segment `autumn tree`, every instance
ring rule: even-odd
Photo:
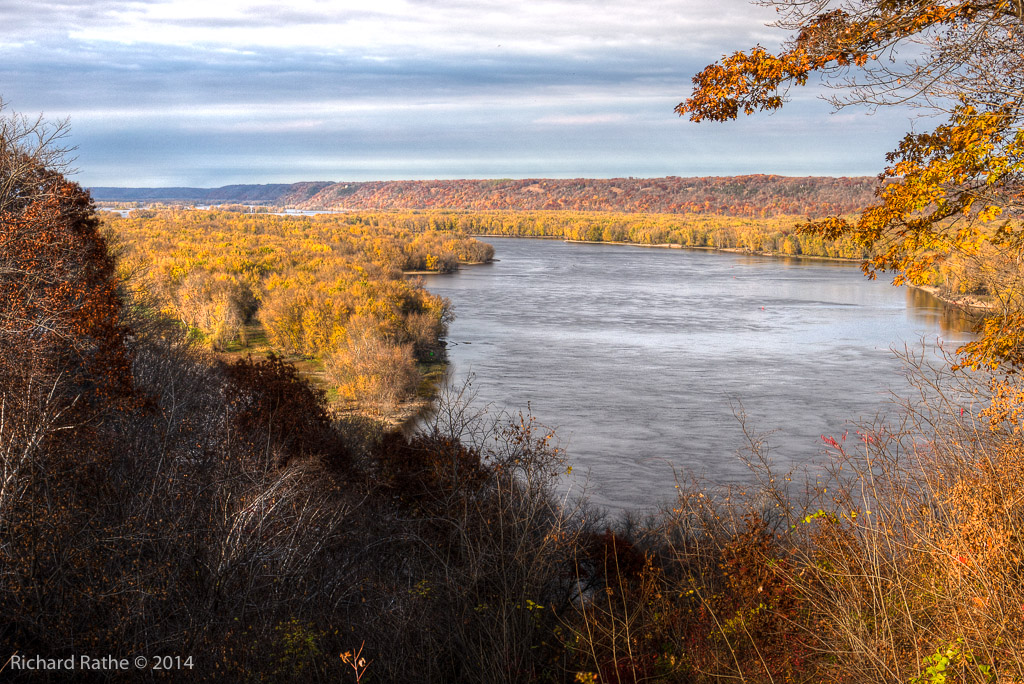
[[[11,628],[0,630],[0,637],[20,639],[40,625],[36,633],[55,632],[73,633],[95,618],[96,592],[103,576],[94,570],[111,558],[112,528],[96,504],[112,500],[114,452],[111,428],[141,404],[133,391],[130,337],[124,323],[114,263],[99,232],[99,221],[88,193],[64,176],[66,153],[59,145],[65,126],[13,115],[0,117],[0,577],[0,609]],[[60,613],[80,616],[81,623],[52,617]]]
[[[65,126],[14,116],[0,116],[0,410],[0,459],[3,480],[0,484],[0,518],[6,505],[17,498],[37,454],[50,449],[61,432],[85,423],[98,411],[127,396],[129,359],[125,347],[113,262],[106,249],[88,193],[60,173],[66,152],[58,146]],[[83,441],[90,432],[82,429],[75,437]]]
[[[909,133],[887,158],[873,205],[852,221],[838,216],[811,222],[802,228],[829,237],[848,236],[872,252],[863,269],[872,278],[880,271],[892,271],[896,284],[925,282],[930,272],[951,255],[982,258],[992,273],[986,286],[999,307],[982,325],[980,338],[962,348],[964,365],[1017,368],[1024,364],[1024,301],[1018,266],[1024,250],[1024,84],[1024,5],[1018,0],[812,0],[766,0],[780,12],[779,26],[794,33],[775,55],[761,46],[733,54],[697,73],[691,95],[675,109],[695,121],[721,121],[782,107],[789,87],[806,85],[815,74],[834,88],[831,100],[838,107],[858,104],[874,107],[911,103],[948,119],[929,133]]]

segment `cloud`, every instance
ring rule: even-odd
[[[627,116],[623,114],[610,114],[548,115],[535,120],[534,123],[542,125],[567,126],[574,126],[604,124],[619,123],[627,120]]]
[[[4,35],[0,38],[0,42],[14,41],[16,36],[34,38],[51,35],[66,35],[72,27],[97,26],[109,21],[116,21],[116,17],[122,12],[140,3],[136,0],[104,0],[100,2],[93,0],[47,0],[47,2],[27,2],[23,0],[0,0],[0,26],[4,26]]]
[[[791,116],[827,115],[822,103],[801,97],[784,114],[726,126],[695,126],[673,115],[673,106],[689,92],[691,75],[726,50],[779,40],[779,34],[763,27],[765,13],[742,0],[617,2],[602,0],[542,0],[526,3],[468,0],[304,0],[275,4],[237,0],[59,0],[31,8],[22,0],[0,0],[0,24],[19,27],[0,38],[0,95],[16,110],[70,118],[86,184],[143,184],[160,178],[178,184],[307,180],[311,178],[432,177],[551,175],[648,175],[800,170],[816,164],[823,174],[878,166],[874,148],[852,135],[879,135],[901,125],[888,118],[873,127],[807,123],[790,130]]]
[[[381,0],[370,5],[350,0],[293,0],[284,4],[256,3],[245,0],[89,0],[25,3],[21,0],[0,0],[0,21],[11,31],[61,35],[83,41],[180,45],[222,45],[291,48],[297,47],[390,54],[399,49],[421,54],[425,51],[463,54],[499,50],[540,54],[642,45],[681,45],[688,50],[700,50],[716,42],[725,46],[730,40],[758,41],[765,32],[764,24],[773,18],[769,12],[740,0],[669,2],[658,0],[628,3],[593,0],[547,0],[529,3],[398,0]]]

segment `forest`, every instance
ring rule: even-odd
[[[322,214],[307,220],[306,225],[324,221],[366,226],[365,231],[389,231],[415,239],[405,251],[418,254],[395,261],[402,270],[450,271],[460,263],[477,263],[494,257],[486,243],[466,241],[473,236],[556,238],[575,241],[624,243],[651,246],[727,250],[786,257],[808,257],[862,261],[869,257],[871,251],[848,234],[831,236],[800,228],[808,224],[806,216],[778,216],[767,220],[707,214],[671,214],[588,211],[516,211],[395,210],[351,212],[330,218]],[[930,260],[916,284],[928,286],[946,301],[963,301],[978,309],[986,309],[1012,289],[1003,276],[1008,270],[1007,257],[990,246],[982,245],[976,253],[919,248],[917,254]],[[221,212],[260,213],[262,208],[242,205],[223,205],[217,208]],[[435,245],[430,260],[422,245],[442,240],[447,247]],[[986,222],[985,229],[992,233],[1000,228],[998,222]],[[135,211],[132,216],[143,217],[150,214]]]
[[[142,210],[127,215],[103,213],[103,230],[118,256],[118,267],[133,301],[177,322],[185,332],[216,352],[248,349],[253,337],[265,337],[275,352],[313,361],[328,388],[344,401],[384,413],[416,395],[422,379],[420,365],[444,361],[443,340],[452,315],[450,303],[426,291],[418,280],[406,278],[404,272],[451,272],[461,263],[487,262],[494,256],[492,247],[471,238],[428,230],[414,232],[390,221],[338,215],[303,217],[217,211]]]

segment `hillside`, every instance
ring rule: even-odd
[[[97,201],[118,202],[148,202],[214,204],[234,203],[290,205],[306,201],[325,188],[336,185],[330,182],[303,182],[293,184],[231,185],[214,188],[176,187],[152,188],[135,188],[98,186],[89,188],[92,197]]]
[[[789,177],[766,175],[688,178],[542,179],[387,181],[340,183],[324,182],[270,185],[235,185],[212,189],[190,188],[91,188],[95,200],[104,201],[273,204],[298,209],[347,210],[432,209],[485,210],[571,210],[676,213],[711,213],[730,216],[763,217],[789,214],[816,216],[852,213],[871,203],[877,182],[875,178]]]

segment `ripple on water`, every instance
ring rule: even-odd
[[[472,373],[480,402],[515,411],[530,405],[537,419],[557,429],[577,472],[589,473],[588,492],[594,502],[614,508],[645,507],[673,496],[673,469],[700,473],[721,481],[742,481],[749,473],[736,455],[746,444],[735,413],[742,403],[749,428],[770,432],[771,455],[782,468],[806,463],[821,451],[821,434],[841,434],[854,422],[890,410],[889,393],[908,389],[900,361],[890,349],[943,339],[954,345],[969,339],[964,322],[945,316],[935,299],[865,279],[855,264],[765,258],[703,251],[644,249],[624,246],[584,245],[549,240],[489,239],[501,261],[448,275],[424,277],[428,289],[453,301],[457,317],[450,331],[450,353],[455,383]]]

